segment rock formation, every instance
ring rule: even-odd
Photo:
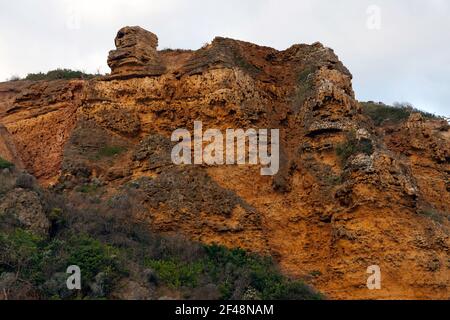
[[[15,145],[10,134],[6,128],[1,124],[0,125],[0,154],[2,158],[15,164],[17,167],[22,168],[24,167],[23,163],[16,150]]]
[[[197,51],[181,50],[156,50],[158,39],[154,34],[137,27],[125,27],[119,31],[115,41],[117,49],[110,52],[108,59],[111,75],[90,80],[0,83],[0,123],[5,126],[26,169],[37,177],[42,184],[62,193],[75,193],[77,186],[97,185],[105,192],[95,195],[104,200],[130,186],[145,199],[135,218],[145,221],[152,230],[167,233],[181,233],[194,240],[240,247],[273,256],[287,275],[303,279],[332,298],[430,298],[449,299],[449,281],[450,179],[449,126],[438,120],[424,119],[415,114],[402,125],[377,127],[361,111],[361,106],[355,98],[351,82],[352,76],[332,50],[319,43],[295,45],[282,51],[232,39],[218,38]],[[279,128],[281,141],[280,171],[273,177],[259,176],[259,166],[174,166],[170,160],[171,134],[177,128],[192,129],[194,120],[202,120],[204,128]],[[367,266],[380,265],[382,272],[382,290],[367,290]],[[336,152],[345,143],[350,144],[352,152],[342,159]]]
[[[156,49],[158,45],[158,39],[156,35],[139,27],[125,27],[119,30],[115,39],[116,50],[110,51],[108,58],[108,64],[112,70],[111,77],[114,78],[120,77],[121,78],[129,77],[161,75],[165,69]]]

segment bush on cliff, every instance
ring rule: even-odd
[[[120,146],[105,146],[98,150],[98,151],[96,155],[95,154],[95,159],[98,159],[112,157],[120,154],[124,152],[125,150],[125,148]]]
[[[116,297],[124,283],[134,283],[147,290],[149,298],[159,298],[158,292],[176,292],[179,297],[190,299],[220,298],[225,299],[318,299],[322,297],[300,281],[291,280],[281,274],[274,262],[269,258],[259,256],[240,249],[230,249],[214,245],[209,246],[189,241],[181,237],[160,235],[150,232],[147,226],[131,220],[134,194],[129,194],[125,197],[119,196],[108,202],[89,202],[81,194],[77,193],[71,196],[80,198],[76,200],[52,194],[43,199],[47,213],[52,225],[48,238],[37,236],[24,229],[7,227],[5,223],[0,223],[0,286],[2,286],[2,277],[13,279],[3,286],[9,298],[70,299],[99,299]],[[78,265],[81,269],[82,291],[68,291],[65,284],[68,276],[65,269],[70,265]]]
[[[440,118],[433,114],[419,110],[408,103],[396,103],[392,106],[383,103],[369,102],[361,102],[362,109],[364,114],[368,117],[372,119],[374,123],[378,126],[384,123],[396,124],[401,122],[407,120],[412,113],[420,113],[424,118],[431,119],[435,119]]]
[[[0,169],[8,169],[13,167],[14,165],[10,162],[6,160],[1,157],[0,158]]]
[[[24,80],[30,80],[35,81],[44,80],[48,81],[66,79],[64,80],[75,79],[90,79],[95,77],[96,75],[92,74],[88,74],[81,71],[72,70],[68,69],[55,69],[57,70],[52,70],[45,73],[40,72],[38,73],[31,73],[26,76]]]
[[[355,132],[351,131],[351,132],[347,133],[345,141],[337,145],[335,150],[338,157],[340,158],[342,165],[346,166],[345,165],[350,157],[356,154],[361,153],[368,155],[371,155],[373,152],[373,146],[371,140],[367,139],[363,139],[357,140]]]

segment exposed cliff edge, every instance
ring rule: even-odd
[[[90,80],[26,81],[0,83],[0,149],[2,157],[24,168],[55,193],[73,194],[86,187],[88,197],[96,197],[105,201],[124,192],[124,188],[133,188],[142,202],[132,218],[143,221],[153,230],[168,233],[181,233],[194,240],[246,249],[273,256],[287,275],[304,279],[331,298],[448,299],[450,283],[450,215],[450,130],[447,122],[437,119],[426,119],[415,113],[398,125],[376,125],[364,115],[352,89],[352,76],[332,50],[319,43],[295,45],[282,51],[228,38],[217,38],[199,50],[157,50],[158,37],[140,27],[125,27],[119,31],[115,40],[116,50],[111,51],[108,58],[111,74]],[[192,129],[194,120],[202,120],[204,128],[279,128],[281,143],[280,171],[273,177],[259,176],[259,166],[174,166],[170,160],[171,134],[177,128]],[[366,268],[378,264],[382,272],[382,290],[368,290]]]

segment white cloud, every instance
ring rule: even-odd
[[[354,75],[354,87],[359,99],[392,102],[405,100],[429,111],[450,116],[450,109],[447,104],[450,99],[450,44],[448,39],[450,4],[447,0],[343,0],[339,1],[323,0],[282,1],[278,0],[231,0],[227,1],[195,0],[188,1],[176,0],[62,0],[15,0],[2,3],[0,14],[0,80],[15,74],[23,76],[29,73],[60,67],[83,69],[89,72],[108,71],[106,60],[109,50],[114,49],[113,41],[116,31],[124,25],[139,25],[156,33],[160,40],[160,47],[197,48],[217,35],[226,36],[283,49],[295,43],[309,43],[319,41],[333,48]],[[367,25],[367,9],[371,4],[381,8],[381,30],[368,30]]]

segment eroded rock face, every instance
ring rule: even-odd
[[[0,85],[0,118],[26,167],[44,184],[54,184],[57,189],[69,193],[84,184],[100,186],[105,201],[113,194],[123,196],[123,188],[133,188],[140,198],[136,217],[148,223],[150,229],[162,232],[182,233],[195,240],[240,247],[273,256],[287,274],[305,279],[331,298],[448,298],[449,222],[446,215],[450,210],[450,165],[448,157],[450,130],[440,122],[415,116],[398,128],[377,128],[361,113],[352,88],[351,75],[332,50],[319,43],[295,45],[283,51],[225,38],[217,38],[210,44],[196,51],[172,50],[157,51],[157,36],[138,27],[127,27],[120,30],[116,39],[117,50],[111,53],[108,62],[112,69],[112,75],[89,81],[32,82]],[[170,134],[177,128],[193,129],[193,121],[203,121],[203,128],[276,128],[280,129],[280,170],[275,177],[261,177],[258,166],[175,167],[170,159]],[[382,290],[366,290],[367,266],[379,264],[382,271]],[[352,132],[356,143],[370,147],[363,150],[358,149],[344,161],[336,154],[337,146],[347,141]],[[437,222],[420,213],[429,207],[443,217]]]
[[[112,71],[112,78],[122,77],[121,78],[137,76],[148,76],[161,75],[165,69],[157,51],[158,39],[156,35],[139,27],[125,27],[119,30],[115,39],[116,50],[110,51],[108,58],[108,64]]]
[[[14,146],[9,143],[9,150],[19,158],[27,170],[38,178],[50,183],[58,176],[61,167],[63,147],[68,138],[75,124],[77,110],[81,105],[81,95],[86,82],[78,80],[69,81],[58,80],[49,82],[41,81],[33,82],[27,81],[17,84],[21,90],[5,99],[0,110],[0,127],[2,123],[8,132],[1,133],[3,139],[10,140],[7,136],[12,135]]]
[[[34,191],[22,189],[23,188],[15,188],[5,195],[0,202],[0,216],[7,215],[11,215],[18,220],[21,226],[30,230],[36,234],[47,236],[50,224],[46,216],[39,197]]]
[[[23,168],[23,163],[19,155],[18,154],[17,150],[10,133],[8,131],[5,127],[5,126],[0,123],[0,154],[2,158],[13,163],[20,168]]]

